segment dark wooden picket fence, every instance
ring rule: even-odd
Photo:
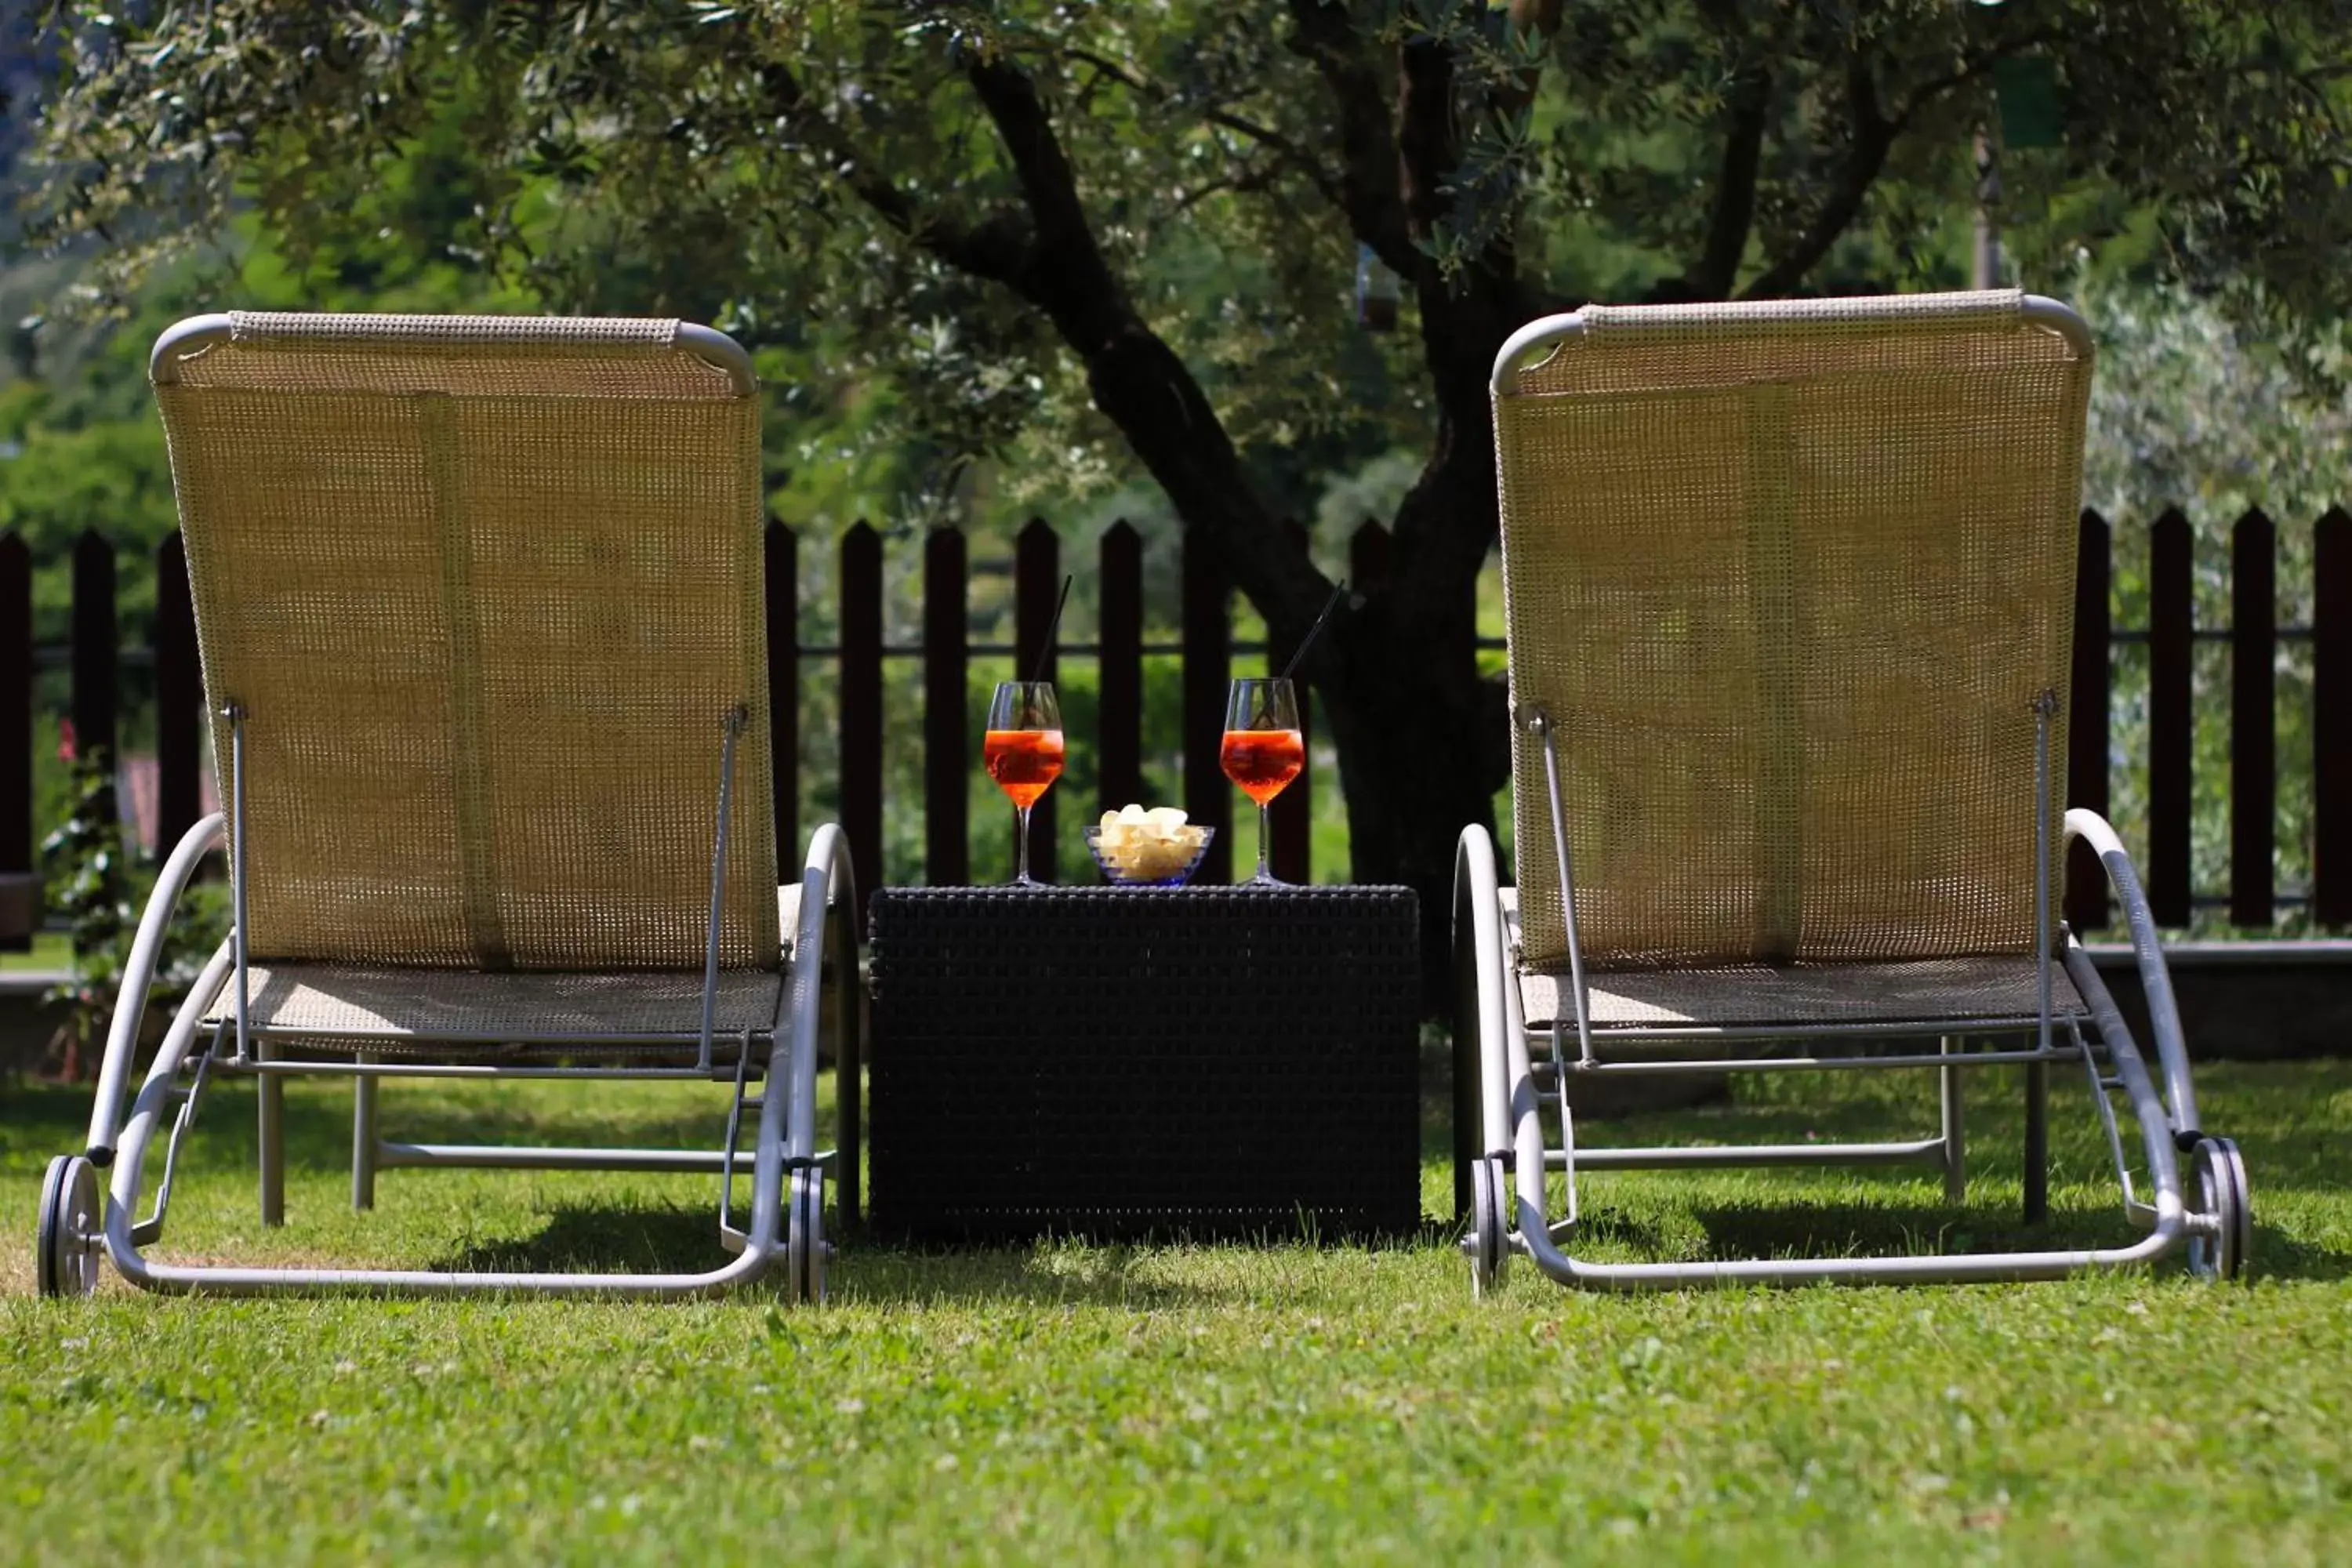
[[[2069,768],[2071,804],[2107,809],[2114,648],[2144,643],[2149,668],[2147,884],[2159,923],[2181,927],[2199,905],[2226,906],[2233,925],[2267,927],[2282,906],[2306,903],[2320,925],[2352,924],[2352,516],[2336,508],[2316,525],[2314,610],[2309,626],[2280,626],[2275,614],[2276,528],[2258,511],[2241,519],[2231,533],[2231,617],[2226,628],[2196,625],[2189,524],[2170,511],[2151,528],[2147,625],[2112,626],[2110,526],[2094,512],[2082,519]],[[1126,522],[1098,538],[1098,640],[1043,647],[1064,567],[1062,538],[1034,521],[1015,540],[1013,643],[974,644],[967,632],[971,574],[963,535],[941,529],[923,541],[921,641],[897,645],[885,639],[883,537],[861,523],[837,540],[837,641],[813,645],[802,639],[799,563],[805,542],[780,523],[767,530],[766,579],[779,843],[797,847],[802,663],[829,661],[837,678],[840,818],[861,869],[882,865],[885,660],[922,661],[925,880],[944,885],[968,880],[968,787],[978,750],[964,695],[971,659],[1011,656],[1024,669],[1067,655],[1098,660],[1100,732],[1077,740],[1097,749],[1100,801],[1109,807],[1141,795],[1143,659],[1181,657],[1183,802],[1195,819],[1221,828],[1204,878],[1231,876],[1230,794],[1216,762],[1227,682],[1237,654],[1284,659],[1289,649],[1234,641],[1231,588],[1205,550],[1183,549],[1178,638],[1146,639],[1142,540]],[[184,552],[175,534],[157,549],[154,647],[129,656],[152,664],[158,719],[158,842],[168,847],[199,816],[202,691]],[[32,682],[42,654],[31,645],[31,574],[26,542],[0,535],[0,875],[32,868]],[[2283,896],[2273,877],[2276,787],[2275,669],[2281,644],[2312,642],[2315,869],[2308,890]],[[2190,881],[2193,646],[2205,639],[2231,647],[2229,888],[2202,893]],[[114,749],[121,667],[113,546],[91,531],[75,547],[70,647],[71,717],[84,751]],[[1276,801],[1276,874],[1307,880],[1311,771]],[[2070,874],[2066,916],[2081,930],[2106,924],[2105,884],[2086,859]],[[1388,534],[1369,521],[1351,541],[1350,580],[1370,587],[1387,572]],[[1037,806],[1036,874],[1053,878],[1055,793]]]

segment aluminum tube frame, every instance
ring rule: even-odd
[[[2150,1078],[2144,1060],[2122,1015],[2077,944],[2071,942],[2065,955],[2071,976],[2089,973],[2091,983],[2084,998],[2094,1010],[2094,1020],[2115,1070],[2115,1077],[2128,1094],[2142,1125],[2143,1140],[2152,1181],[2158,1189],[2157,1207],[2161,1215],[2168,1198],[2178,1207],[2182,1193],[2179,1162],[2174,1142],[2163,1134],[2169,1131],[2165,1103]]]
[[[1490,377],[1490,391],[1497,397],[1517,395],[1520,373],[1541,363],[1562,343],[1582,336],[1588,328],[1581,310],[1541,318],[1515,331],[1498,351]],[[2054,332],[2065,340],[2080,357],[2089,359],[2095,355],[2095,341],[2086,321],[2068,305],[2040,295],[2025,295],[2020,301],[2019,317],[2024,324]]]
[[[1748,1071],[1803,1071],[1950,1069],[2071,1060],[2073,1053],[2053,1047],[2050,1052],[2022,1047],[2013,1050],[1976,1052],[1949,1056],[1919,1053],[1879,1056],[1695,1058],[1675,1058],[1652,1061],[1599,1061],[1589,1067],[1570,1067],[1570,1074],[1595,1076],[1670,1076]],[[1535,1069],[1540,1078],[1546,1073],[1546,1064],[1538,1063]],[[1974,1033],[1955,1026],[1955,1034]]]
[[[2108,1002],[2099,1028],[2137,1116],[2157,1191],[2149,1232],[2131,1246],[1938,1257],[1742,1259],[1690,1264],[1590,1264],[1563,1253],[1554,1242],[1546,1216],[1547,1155],[1527,1031],[1507,1026],[1511,1013],[1507,994],[1516,987],[1501,943],[1498,889],[1490,837],[1475,825],[1465,830],[1457,847],[1456,880],[1465,891],[1476,967],[1484,1157],[1507,1156],[1513,1168],[1516,1205],[1509,1247],[1559,1283],[1584,1289],[1617,1290],[1669,1289],[1707,1285],[1792,1285],[1811,1283],[1955,1283],[2050,1279],[2094,1269],[2130,1267],[2159,1258],[2180,1245],[2193,1226],[2184,1204],[2167,1112],[2128,1033]],[[2105,991],[2085,998],[2097,1015]],[[2090,966],[2068,954],[2070,973]]]
[[[2036,965],[2039,1047],[2046,1053],[2053,1044],[2053,992],[2051,970],[2053,936],[2050,918],[2053,787],[2052,784],[2051,730],[2059,706],[2055,689],[2046,689],[2035,700],[2036,749],[2035,857],[2034,921],[2032,949]]]
[[[2185,1151],[2202,1135],[2183,1034],[2153,914],[2132,862],[2111,826],[2100,815],[2084,808],[2071,808],[2064,816],[2065,842],[2083,839],[2092,846],[2123,909],[2147,1005],[2172,1118],[2172,1129],[2177,1146]],[[2070,976],[2077,972],[2071,947],[2066,957]]]
[[[1941,1137],[1921,1140],[1881,1142],[1765,1145],[1578,1147],[1572,1152],[1574,1169],[1621,1169],[1737,1168],[1751,1166],[1939,1164],[1945,1144]],[[1546,1150],[1548,1169],[1568,1169],[1567,1151]]]
[[[302,1295],[323,1293],[429,1297],[493,1294],[674,1300],[715,1297],[758,1279],[782,1254],[786,1170],[816,1164],[814,1097],[819,991],[828,896],[855,899],[855,879],[845,839],[836,825],[826,824],[813,837],[803,874],[801,929],[793,952],[787,987],[791,1025],[785,1084],[778,1085],[772,1051],[753,1161],[752,1210],[741,1251],[720,1268],[701,1273],[562,1274],[526,1272],[191,1267],[152,1262],[142,1255],[131,1234],[142,1167],[203,1005],[193,995],[156,1058],[121,1136],[106,1220],[105,1243],[110,1262],[131,1284],[163,1295],[204,1292],[226,1296]]]
[[[203,1023],[203,1015],[210,994],[225,982],[233,963],[230,942],[225,939],[200,975],[197,984],[182,1003],[157,1049],[147,1074],[119,1131],[116,1156],[109,1172],[109,1215],[120,1208],[127,1227],[132,1224],[147,1146],[170,1110],[174,1083]],[[161,1205],[149,1224],[150,1234],[160,1227],[164,1213]]]
[[[1945,1035],[1939,1044],[1953,1064],[1938,1071],[1940,1135],[1936,1142],[1944,1181],[1946,1202],[1955,1207],[1965,1202],[1966,1110],[1962,1074],[1958,1064],[1966,1055],[1964,1037]]]
[[[379,1079],[363,1072],[353,1077],[353,1102],[352,1206],[356,1213],[373,1209],[376,1174],[382,1163],[383,1142],[379,1135]],[[373,1053],[361,1053],[355,1065],[364,1068],[374,1064]]]
[[[244,749],[244,709],[233,700],[220,710],[231,724],[232,768],[232,829],[230,839],[232,897],[232,938],[235,948],[234,1014],[236,1036],[236,1058],[242,1061],[249,1056],[249,971]]]
[[[740,704],[730,709],[723,721],[722,749],[711,871],[703,985],[698,1036],[698,1065],[708,1069],[712,1060],[716,1002],[723,920],[725,862],[729,837],[734,763],[739,738],[748,724],[748,710]]]
[[[2102,1075],[2089,1045],[2083,1040],[2079,1029],[2072,1029],[2093,1101],[2105,1136],[2126,1215],[2137,1215],[2147,1207],[2138,1204],[2108,1091],[2109,1080]]]
[[[162,1234],[175,1179],[176,1159],[186,1133],[193,1128],[209,1077],[209,1068],[221,1044],[221,1029],[215,1025],[205,1052],[200,1057],[188,1087],[181,1092],[181,1104],[165,1144],[163,1168],[155,1191],[153,1212],[146,1221],[133,1221],[132,1236],[142,1245],[150,1244]]]
[[[1548,713],[1539,708],[1533,710],[1527,721],[1542,743],[1549,812],[1549,823],[1570,968],[1572,1006],[1579,1044],[1579,1064],[1589,1068],[1596,1063],[1590,1016],[1590,999],[1581,954],[1570,850],[1565,822],[1566,805],[1558,766],[1556,730]]]
[[[675,343],[703,362],[728,373],[738,396],[755,396],[760,386],[748,352],[731,336],[709,326],[682,321],[677,323]]]
[[[232,339],[233,321],[227,313],[208,313],[183,319],[160,334],[150,353],[150,382],[157,387],[177,384],[179,362]]]
[[[233,697],[219,710],[231,726],[230,867],[233,907],[235,1060],[261,1060],[265,1050],[256,1044],[250,1029],[250,980],[245,727],[247,710]],[[257,1158],[259,1219],[266,1228],[284,1224],[284,1170],[283,1085],[265,1079],[257,1090]]]
[[[216,1062],[213,1070],[222,1076],[278,1079],[309,1077],[387,1079],[399,1078],[441,1079],[504,1079],[525,1080],[619,1080],[729,1082],[732,1069],[687,1068],[569,1068],[488,1064],[376,1063],[278,1060],[240,1064],[224,1060]]]
[[[1859,1022],[1829,1022],[1811,1024],[1709,1026],[1701,1025],[1604,1026],[1598,1037],[1604,1041],[1643,1043],[1720,1040],[1758,1042],[1829,1037],[1869,1039],[1926,1038],[1957,1031],[1975,1037],[2032,1034],[2037,1020],[2032,1013],[1970,1017],[1965,1016]],[[1631,1065],[1603,1061],[1595,1065],[1604,1068]]]
[[[184,319],[162,332],[150,353],[150,382],[158,386],[176,384],[179,362],[232,338],[233,319],[226,313],[210,313]],[[676,347],[727,374],[737,396],[755,396],[759,384],[749,353],[730,335],[707,326],[681,321],[676,324]]]
[[[1554,1242],[1545,1217],[1545,1164],[1538,1101],[1532,1093],[1514,1094],[1519,1122],[1515,1129],[1517,1217],[1509,1246],[1558,1282],[1580,1288],[1615,1290],[1669,1289],[1696,1286],[1791,1285],[1827,1282],[1864,1284],[1957,1283],[2053,1279],[2092,1269],[2126,1267],[2154,1260],[2179,1246],[2190,1229],[2160,1101],[2126,1034],[2109,1042],[2140,1119],[2158,1186],[2156,1220],[2148,1234],[2133,1245],[2118,1247],[1930,1257],[1747,1259],[1672,1264],[1590,1264],[1563,1253]],[[1507,1044],[1516,1083],[1528,1084],[1529,1062],[1524,1036]],[[1497,970],[1490,982],[1498,989],[1509,977]]]
[[[217,811],[204,817],[186,830],[161,869],[144,908],[125,965],[100,1070],[87,1139],[88,1156],[101,1169],[111,1161],[129,1079],[165,934],[179,900],[205,857],[223,841],[225,819]],[[226,943],[202,973],[191,995],[206,1005],[215,994],[233,955]]]
[[[2137,1094],[2133,1080],[2134,1073],[2144,1079],[2147,1072],[2118,1006],[2078,942],[2070,937],[2064,957],[2067,967],[2092,1012],[2094,1022],[2102,1041],[2107,1043],[2116,1077],[2129,1093]],[[2177,1168],[2177,1140],[2172,1140],[2163,1151],[2166,1168]],[[2158,1163],[2150,1152],[2151,1173],[2155,1172]],[[2116,1048],[2116,1040],[2132,1047],[2127,1051]],[[2094,1086],[2104,1089],[2095,1076]],[[2126,1199],[2130,1191],[2126,1181]]]
[[[836,902],[847,912],[858,909],[856,871],[845,835],[836,823],[820,825],[812,837],[803,868],[798,916],[800,923],[777,1027],[781,1037],[788,1015],[793,1058],[788,1144],[794,1157],[805,1158],[815,1152],[814,1091],[825,924]],[[851,960],[855,949],[845,943],[838,979],[843,1007],[857,1007],[860,979]]]
[[[375,1150],[380,1168],[458,1168],[595,1171],[719,1174],[727,1158],[722,1151],[662,1150],[583,1147],[445,1144],[380,1140]]]
[[[478,1046],[484,1042],[480,1034],[428,1032],[381,1027],[276,1027],[257,1024],[251,1031],[253,1038],[268,1041]],[[496,1045],[531,1047],[641,1046],[672,1047],[685,1052],[696,1049],[699,1039],[696,1034],[677,1032],[598,1032],[591,1030],[517,1031],[497,1037]]]

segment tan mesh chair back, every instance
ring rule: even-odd
[[[228,704],[243,709],[249,947],[255,958],[525,970],[697,969],[705,962],[724,724],[739,706],[749,713],[736,752],[719,953],[727,968],[779,966],[763,611],[759,403],[739,350],[716,334],[671,321],[242,315],[157,352],[156,377],[183,525],[223,799],[230,798]]]
[[[1510,671],[1515,713],[1543,710],[1556,727],[1582,951],[1598,966],[1884,959],[2032,952],[2033,945],[2037,698],[2066,692],[2090,348],[2010,292],[1769,304],[1584,310],[1556,344],[1498,368],[1496,407]],[[1515,724],[1515,846],[1526,962],[1539,968],[1567,958],[1540,740]],[[2063,706],[2051,735],[2053,799],[2064,802]]]

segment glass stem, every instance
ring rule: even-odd
[[[1258,858],[1255,880],[1259,882],[1270,881],[1269,855],[1270,822],[1268,803],[1261,802],[1258,805]]]
[[[1030,805],[1016,806],[1017,826],[1016,835],[1017,884],[1029,884],[1032,879],[1029,869]]]

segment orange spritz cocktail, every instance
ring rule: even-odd
[[[984,734],[983,759],[987,773],[1019,809],[1033,806],[1064,771],[1066,741],[1060,730],[990,730]]]
[[[983,765],[990,775],[1016,807],[1016,884],[1034,885],[1028,868],[1030,811],[1063,772],[1066,744],[1054,686],[1045,681],[1010,681],[998,684],[990,710],[983,738]]]
[[[1300,773],[1305,761],[1302,733],[1297,729],[1263,730],[1228,730],[1223,736],[1220,763],[1226,775],[1256,804],[1265,805]]]
[[[1233,681],[1220,754],[1222,771],[1257,805],[1259,820],[1259,863],[1252,883],[1266,885],[1275,881],[1269,868],[1269,803],[1302,773],[1305,758],[1302,728],[1293,686],[1287,679],[1243,678]]]

